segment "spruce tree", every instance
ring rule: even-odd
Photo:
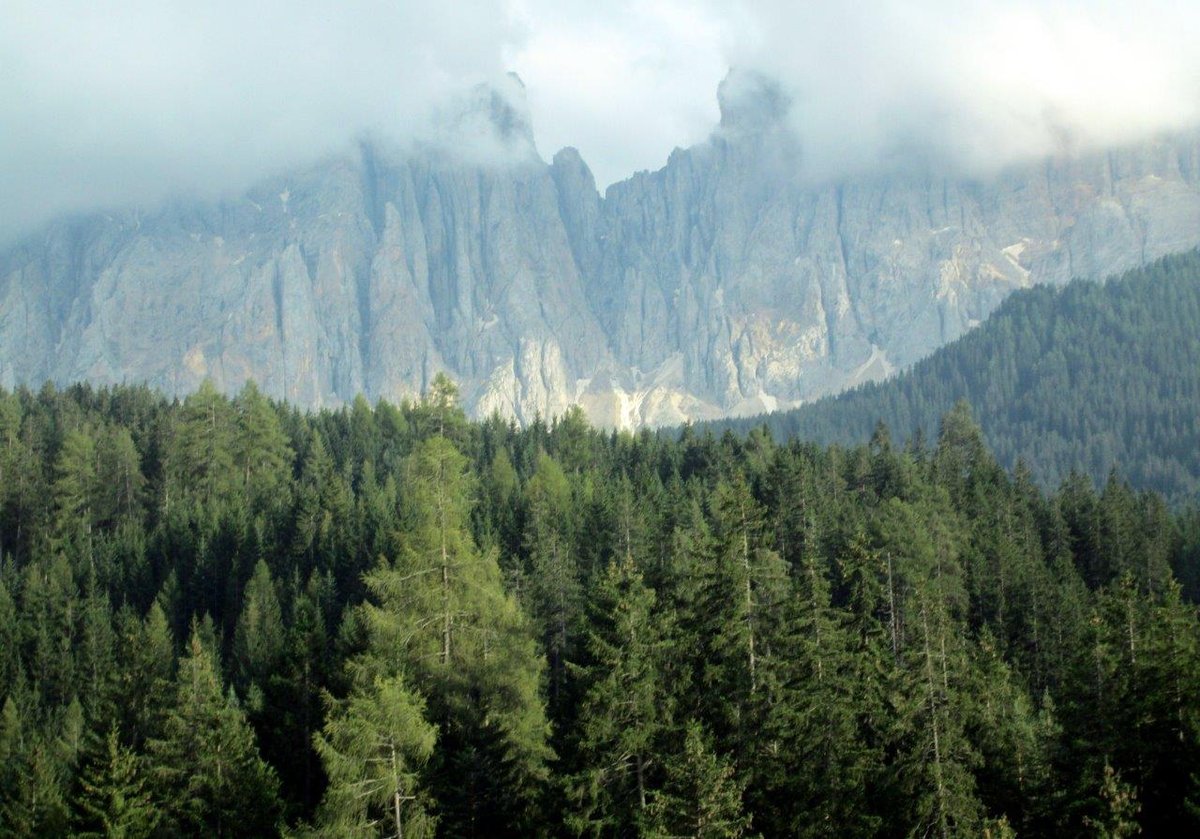
[[[79,780],[79,792],[75,799],[77,837],[90,839],[141,839],[152,834],[160,819],[160,815],[151,798],[138,756],[120,744],[117,728],[112,727],[104,739],[103,747],[84,767]]]
[[[288,499],[294,454],[282,429],[277,413],[252,380],[248,381],[234,401],[235,421],[232,443],[233,462],[240,466],[240,484],[245,497],[252,509],[277,509],[285,506]]]
[[[525,534],[525,550],[528,556],[528,572],[525,585],[531,614],[538,623],[549,664],[551,706],[557,706],[565,700],[566,662],[572,655],[582,611],[581,582],[569,532],[571,496],[566,477],[556,462],[544,453],[538,457],[535,473],[526,485],[527,512]]]
[[[243,606],[234,634],[233,656],[239,683],[244,690],[253,685],[261,692],[267,685],[268,678],[278,669],[285,642],[285,634],[281,607],[272,576],[266,563],[261,558],[255,566],[253,575],[247,584],[242,598]]]
[[[647,836],[656,839],[738,839],[746,833],[751,820],[742,805],[742,790],[731,762],[713,752],[698,721],[692,720],[685,725],[682,752],[666,760],[663,788],[649,808]]]
[[[180,660],[171,705],[161,725],[159,735],[148,742],[155,803],[163,813],[164,827],[177,834],[201,836],[263,835],[274,831],[278,811],[277,780],[274,771],[258,757],[254,735],[232,693],[225,692],[213,653],[202,643],[199,630],[195,625],[184,657]]]
[[[660,738],[670,720],[671,710],[661,677],[661,666],[666,653],[663,628],[655,611],[655,593],[645,586],[630,554],[612,563],[596,585],[584,645],[584,662],[578,673],[583,697],[580,706],[576,750],[579,768],[571,780],[573,811],[567,815],[567,824],[580,835],[619,835],[648,828],[652,798],[662,769],[657,758]]]
[[[713,551],[697,605],[707,617],[700,634],[707,646],[707,659],[701,679],[709,707],[708,718],[719,743],[745,761],[754,731],[766,723],[766,717],[776,707],[783,672],[780,663],[787,654],[785,611],[789,593],[788,570],[778,555],[766,546],[764,511],[754,498],[748,485],[740,478],[732,482],[720,482],[709,498],[713,527]]]

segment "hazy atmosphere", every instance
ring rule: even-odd
[[[1194,121],[1200,88],[1199,17],[1183,2],[885,2],[836,8],[824,3],[595,3],[540,0],[475,0],[456,4],[355,0],[334,4],[267,2],[125,2],[110,4],[5,0],[0,37],[0,188],[7,198],[0,212],[0,235],[20,234],[58,211],[150,201],[175,191],[238,189],[268,171],[312,160],[367,130],[401,141],[429,135],[438,109],[471,86],[515,70],[525,82],[539,149],[545,158],[564,145],[578,146],[602,187],[639,169],[658,168],[672,149],[703,140],[717,119],[716,86],[731,65],[759,70],[780,80],[793,102],[792,121],[804,144],[810,175],[867,170],[917,155],[975,167],[1080,144],[1120,142]]]
[[[402,837],[406,839],[910,839],[1200,836],[1200,49],[1200,0],[763,0],[418,0],[0,1],[0,837]]]

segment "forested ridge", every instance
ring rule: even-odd
[[[960,398],[972,404],[990,448],[1001,463],[1011,468],[1022,459],[1043,487],[1054,487],[1076,470],[1102,483],[1113,468],[1137,488],[1158,490],[1174,503],[1200,501],[1200,252],[1194,251],[1160,260],[1101,284],[1080,280],[1061,288],[1039,286],[1013,293],[982,325],[890,380],[871,384],[785,412],[711,424],[718,433],[728,427],[743,433],[765,424],[779,440],[791,437],[847,445],[866,442],[880,420],[899,437],[935,432],[939,418]]]
[[[0,828],[7,836],[688,836],[1179,836],[1200,825],[1200,621],[1178,578],[1194,579],[1200,556],[1200,518],[1111,478],[1100,492],[1078,476],[1047,497],[1024,468],[1010,474],[997,466],[965,404],[952,408],[928,443],[892,441],[885,427],[855,448],[683,432],[678,439],[593,430],[578,412],[520,429],[497,418],[470,424],[442,378],[422,402],[306,413],[265,399],[252,384],[230,400],[208,385],[179,403],[138,387],[0,392]]]

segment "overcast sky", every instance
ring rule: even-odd
[[[539,149],[546,159],[564,144],[578,146],[602,187],[637,170],[659,168],[672,148],[703,141],[717,121],[716,87],[731,66],[758,70],[778,79],[792,100],[791,119],[811,174],[827,176],[877,169],[911,153],[959,167],[985,167],[1061,149],[1122,142],[1196,123],[1200,107],[1200,3],[1191,2],[1074,0],[875,0],[871,2],[714,2],[566,0],[346,0],[321,4],[295,0],[0,0],[0,237],[20,233],[63,210],[153,202],[172,192],[214,193],[241,189],[267,172],[315,160],[367,130],[402,141],[426,134],[432,112],[469,86],[515,71],[524,79]]]

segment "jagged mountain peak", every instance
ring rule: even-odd
[[[787,175],[796,162],[785,139],[788,103],[778,87],[753,74],[731,73],[721,88],[722,122],[711,142],[673,154],[664,168],[610,186],[602,198],[580,153],[567,147],[548,164],[538,158],[519,79],[476,89],[449,114],[443,139],[454,144],[395,148],[367,141],[350,154],[268,179],[233,201],[188,201],[158,213],[131,211],[54,224],[0,255],[0,386],[53,381],[145,382],[173,393],[186,393],[208,376],[229,391],[254,377],[266,393],[310,405],[417,395],[440,370],[458,379],[471,410],[530,420],[581,403],[594,421],[613,426],[666,424],[788,407],[906,366],[980,321],[1011,291],[1038,282],[1062,283],[1074,276],[1103,276],[1200,243],[1200,142],[1194,134],[1068,160],[1017,167],[988,180],[959,181],[949,176],[864,178],[814,185]]]

